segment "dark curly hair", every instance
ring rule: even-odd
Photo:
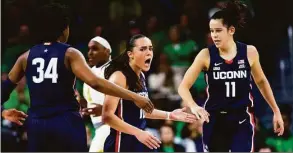
[[[69,26],[70,22],[69,8],[67,6],[56,3],[52,3],[45,5],[40,8],[36,10],[32,24],[32,29],[35,36],[37,42],[43,42],[47,41],[51,42],[56,41],[61,36],[62,36],[63,31]]]

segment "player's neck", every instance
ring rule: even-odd
[[[236,51],[236,44],[233,40],[228,42],[227,43],[224,47],[219,48],[220,54],[228,54],[232,53]]]
[[[129,65],[132,69],[137,75],[139,78],[142,71],[141,69],[134,64],[129,63]]]

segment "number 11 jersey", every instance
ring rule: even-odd
[[[252,86],[251,83],[251,71],[247,56],[247,45],[239,42],[236,42],[237,49],[237,53],[235,57],[230,61],[225,60],[220,56],[218,48],[214,45],[208,47],[210,56],[210,62],[209,69],[205,73],[205,78],[208,86],[206,90],[207,94],[207,98],[204,105],[205,109],[209,111],[239,109],[249,107],[253,107],[253,101],[251,93]]]

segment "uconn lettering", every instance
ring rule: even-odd
[[[247,71],[245,70],[238,70],[240,71],[235,71],[219,72],[213,72],[213,78],[216,80],[221,79],[219,80],[230,79],[243,78],[247,78]]]

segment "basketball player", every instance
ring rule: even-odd
[[[274,113],[273,122],[275,132],[280,136],[284,131],[284,125],[280,112],[273,95],[270,85],[263,72],[259,60],[259,55],[255,47],[251,45],[247,45],[239,42],[235,42],[233,36],[237,27],[242,26],[244,19],[243,12],[246,6],[237,1],[229,1],[224,9],[215,13],[209,22],[210,30],[214,45],[204,49],[198,54],[193,63],[186,73],[182,82],[178,90],[180,95],[188,105],[196,116],[206,121],[203,126],[203,141],[205,151],[242,152],[253,152],[254,126],[254,120],[252,112],[253,105],[253,99],[251,93],[251,75],[257,86]],[[207,85],[207,99],[203,108],[197,105],[194,101],[189,90],[203,69],[205,72]]]
[[[146,98],[127,90],[96,76],[88,66],[80,51],[62,42],[66,42],[69,34],[69,18],[63,5],[57,4],[50,4],[40,8],[36,14],[36,19],[37,23],[34,28],[39,36],[40,43],[34,46],[28,51],[21,55],[10,72],[7,80],[2,85],[2,90],[7,94],[1,96],[9,97],[10,93],[20,79],[25,75],[27,80],[31,98],[31,105],[28,113],[27,124],[28,146],[30,151],[45,151],[87,152],[87,147],[85,126],[79,112],[79,105],[75,98],[73,89],[76,76],[96,90],[107,94],[124,98],[133,101],[140,107],[149,112],[153,111],[153,106],[150,101]]]
[[[146,113],[141,109],[136,106],[130,101],[123,98],[122,99],[108,95],[106,95],[103,107],[102,120],[111,127],[111,131],[105,142],[104,147],[105,152],[130,152],[134,151],[139,152],[153,151],[150,149],[156,149],[159,147],[160,141],[150,133],[144,130],[146,126],[146,122],[145,118],[154,119],[167,119],[186,122],[194,122],[196,118],[193,114],[184,113],[185,109],[178,109],[171,112],[167,112],[155,109],[152,113]],[[148,97],[148,93],[145,82],[143,71],[149,71],[153,55],[153,47],[150,39],[141,34],[135,35],[128,41],[125,52],[111,61],[105,70],[105,78],[114,83],[122,87],[135,92],[143,96]]]
[[[107,125],[102,123],[102,119],[101,115],[102,111],[102,106],[104,102],[105,95],[93,89],[89,86],[86,84],[84,84],[83,89],[83,94],[85,98],[88,103],[88,108],[83,109],[83,113],[94,113],[94,115],[90,115],[93,125],[95,129],[95,135],[91,143],[90,149],[89,152],[103,152],[104,143],[106,139],[110,132],[110,127]],[[88,45],[89,50],[88,53],[89,64],[94,66],[92,67],[92,71],[97,75],[102,78],[104,78],[104,71],[105,67],[102,66],[112,59],[110,55],[112,50],[110,45],[107,40],[101,37],[98,36],[92,39],[91,39]]]

